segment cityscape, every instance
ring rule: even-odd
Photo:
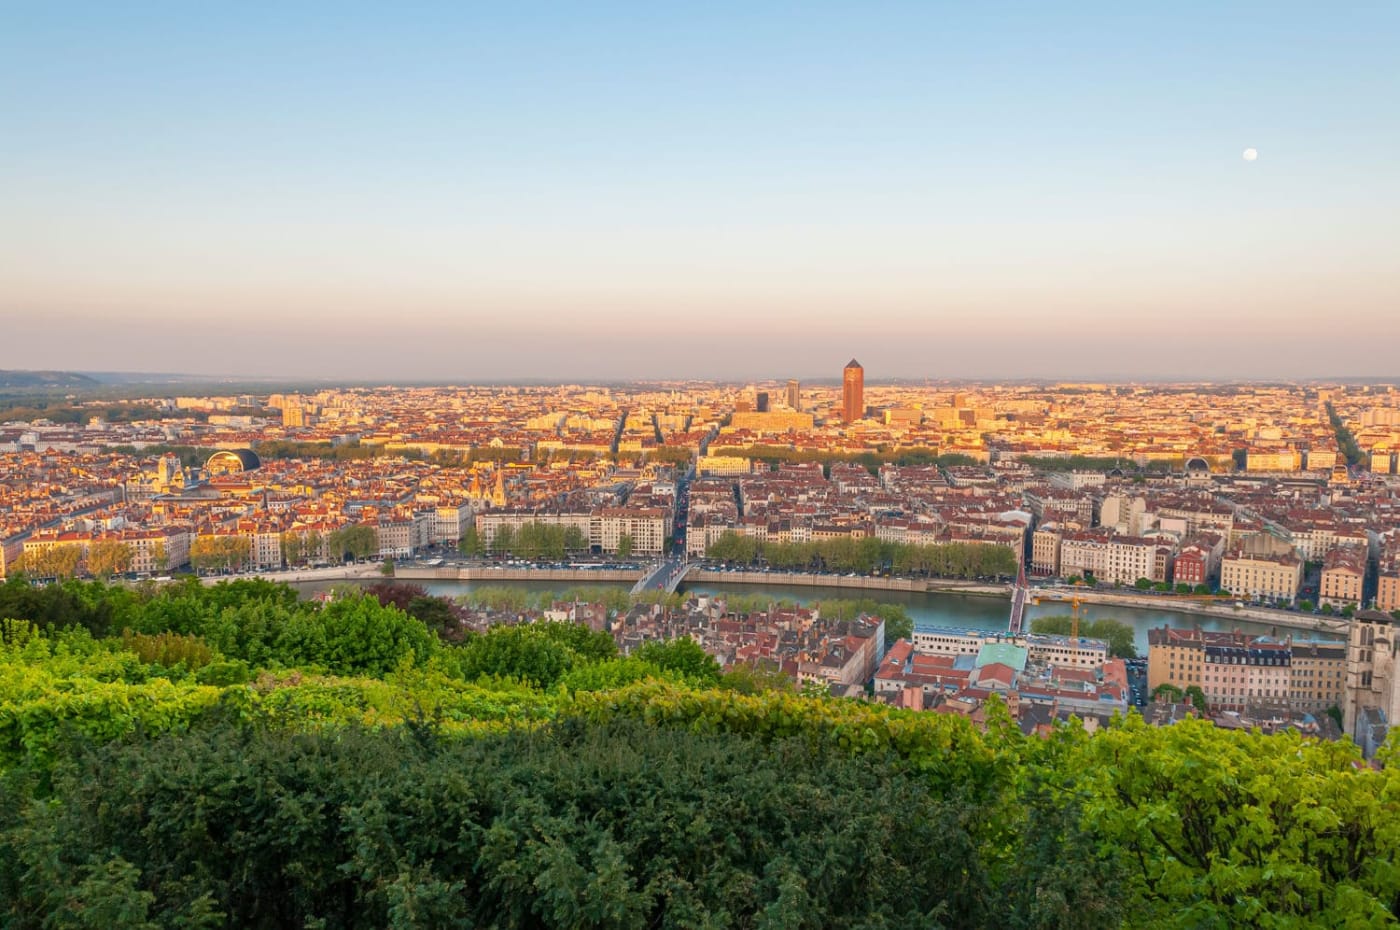
[[[1400,926],[1400,119],[1400,3],[1222,3],[520,4],[229,4],[72,2],[6,5],[0,39],[0,927],[6,930],[472,930],[1287,930]]]
[[[741,613],[704,594],[634,608],[609,623],[605,606],[585,610],[627,652],[648,641],[690,637],[728,668],[743,664],[860,699],[973,715],[992,693],[1011,700],[1014,716],[1028,731],[1072,715],[1101,726],[1133,706],[1153,720],[1205,713],[1218,724],[1348,736],[1373,757],[1400,709],[1394,669],[1370,645],[1400,621],[1400,392],[1395,385],[880,384],[852,358],[836,387],[784,379],[741,385],[692,382],[622,386],[362,387],[264,394],[147,396],[60,404],[61,416],[1,423],[0,573],[50,581],[71,576],[166,580],[180,573],[307,578],[396,576],[426,582],[600,581],[673,595],[688,580],[742,594],[746,584],[779,582],[804,602]],[[1020,571],[1036,604],[1143,603],[1221,621],[1221,629],[1151,628],[1142,654],[1111,655],[1104,641],[1007,629],[958,631],[922,622],[897,642],[869,615],[829,619],[800,586],[820,584],[866,594],[928,591],[1007,598]],[[489,610],[461,618],[464,629],[490,626]]]

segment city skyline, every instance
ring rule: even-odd
[[[26,10],[0,38],[0,112],[9,142],[0,155],[0,324],[0,368],[165,371],[227,376],[469,380],[820,377],[854,354],[879,378],[1215,379],[1390,377],[1400,328],[1400,275],[1391,256],[1400,237],[1400,128],[1382,115],[1400,93],[1397,7],[1187,3],[1158,11],[1094,4],[1074,9],[945,10],[897,4],[796,14],[734,6],[670,12],[610,4],[582,10],[422,8],[413,14],[309,5],[295,11],[162,7],[133,12],[96,4]]]

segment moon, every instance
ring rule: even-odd
[[[1244,150],[1242,154],[1243,159],[1248,162],[1254,162],[1258,157],[1258,153],[1257,149],[1251,147]]]

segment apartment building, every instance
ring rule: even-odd
[[[1383,537],[1378,564],[1378,574],[1377,593],[1374,606],[1378,610],[1384,612],[1400,611],[1400,532],[1393,532]]]
[[[1038,527],[1032,535],[1031,573],[1037,575],[1054,577],[1061,575],[1061,533],[1058,525],[1051,523]]]
[[[1251,706],[1283,705],[1317,714],[1343,704],[1345,690],[1346,650],[1342,644],[1279,642],[1235,632],[1217,632],[1163,627],[1149,630],[1148,685],[1150,690],[1166,683],[1184,691],[1193,686],[1200,687],[1212,710],[1242,711]]]
[[[1249,637],[1242,643],[1212,643],[1204,645],[1202,652],[1201,687],[1211,710],[1242,711],[1251,705],[1265,704],[1288,705],[1292,681],[1291,668],[1291,647],[1285,643],[1270,643]]]
[[[1291,668],[1290,703],[1293,708],[1319,715],[1331,707],[1343,707],[1345,700],[1347,645],[1340,643],[1302,643],[1294,642],[1291,651]]]
[[[631,537],[633,552],[640,554],[659,554],[663,551],[666,539],[670,536],[672,515],[669,509],[658,507],[601,508],[592,515],[589,524],[589,543],[605,552],[616,552],[624,535]]]
[[[1238,550],[1223,558],[1221,568],[1221,588],[1241,597],[1255,597],[1292,602],[1296,600],[1303,576],[1303,562],[1297,555],[1290,553],[1271,555],[1262,554],[1250,555]]]
[[[1098,532],[1065,533],[1060,548],[1060,569],[1064,575],[1091,575],[1100,582],[1112,584],[1132,584],[1140,578],[1152,578],[1157,565],[1157,542],[1134,536],[1121,536]]]
[[[1348,605],[1359,606],[1362,601],[1367,562],[1365,549],[1348,546],[1338,546],[1329,551],[1324,558],[1319,591],[1319,603],[1339,607]]]

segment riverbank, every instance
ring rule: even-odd
[[[1350,627],[1347,620],[1258,607],[1237,607],[1232,603],[1206,603],[1185,597],[1159,596],[1076,587],[1032,589],[1032,597],[1041,603],[1063,603],[1067,613],[1071,599],[1077,598],[1081,603],[1184,614],[1345,637]],[[928,579],[750,571],[726,571],[692,568],[683,584],[718,586],[772,586],[918,594],[943,594],[1009,600],[1010,588],[1006,585],[948,579]],[[493,565],[432,567],[405,565],[397,567],[394,577],[407,581],[436,583],[449,582],[493,583],[506,582],[634,584],[643,573],[624,569],[534,568]],[[371,579],[379,576],[379,565],[364,565],[267,574],[262,577],[277,581],[300,582]],[[216,577],[204,579],[208,584],[221,580]]]
[[[1033,589],[1032,597],[1043,603],[1048,601],[1069,604],[1073,598],[1087,604],[1116,605],[1141,609],[1166,610],[1223,619],[1229,619],[1346,637],[1351,626],[1348,620],[1259,607],[1237,607],[1232,603],[1203,603],[1187,599],[1091,590],[1079,588]]]
[[[474,582],[510,581],[541,582],[570,582],[579,584],[598,583],[636,583],[645,572],[625,569],[571,569],[531,568],[486,565],[482,566],[449,566],[437,567],[403,566],[396,567],[394,578],[418,582],[442,582],[451,581]]]
[[[335,566],[274,572],[252,573],[233,575],[210,575],[201,577],[201,582],[206,585],[213,585],[222,582],[250,578],[259,578],[274,582],[297,583],[308,583],[334,581],[361,581],[381,577],[381,564],[372,564]]]
[[[963,581],[954,579],[920,579],[858,575],[843,575],[804,573],[702,570],[691,570],[686,577],[686,583],[715,584],[748,584],[838,588],[859,590],[894,591],[920,593],[943,593],[1009,599],[1009,588],[1005,585]]]

